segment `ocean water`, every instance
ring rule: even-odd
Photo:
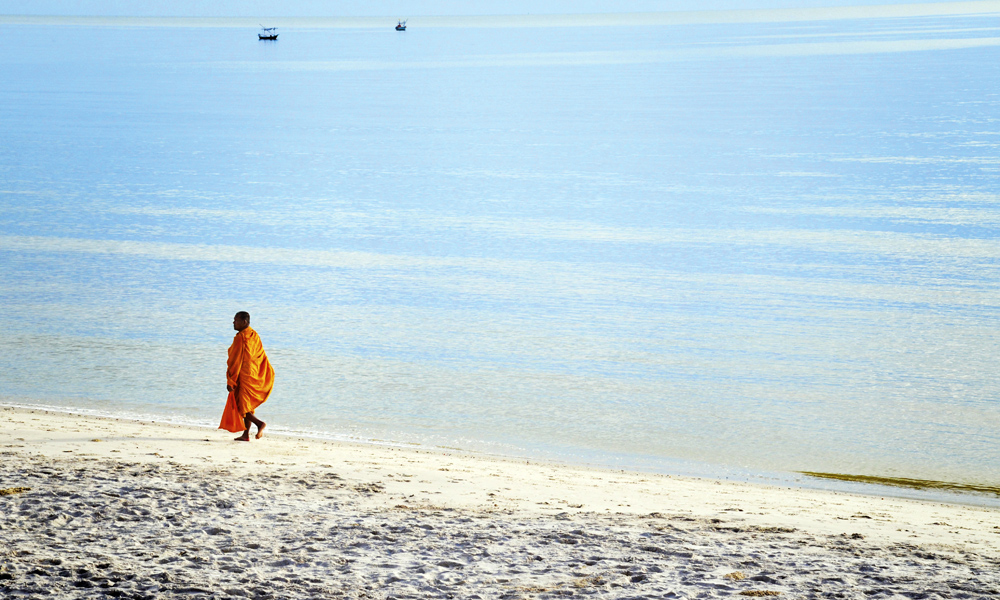
[[[466,27],[346,27],[283,27],[278,42],[258,42],[253,28],[36,23],[7,26],[0,61],[0,402],[215,425],[226,401],[224,370],[233,312],[248,309],[278,374],[275,392],[258,413],[278,430],[335,438],[444,447],[671,472],[782,473],[818,471],[1000,484],[1000,59],[1000,16],[994,14],[779,22],[729,22],[647,26],[491,26],[488,19]]]

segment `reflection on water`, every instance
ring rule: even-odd
[[[1000,46],[1000,37],[978,37],[974,38],[940,39],[878,40],[744,45],[691,48],[687,47],[658,51],[555,52],[530,54],[508,54],[455,57],[449,60],[392,62],[370,61],[342,61],[222,62],[212,66],[219,68],[239,69],[262,73],[277,71],[359,71],[411,69],[563,67],[633,65],[652,65],[674,61],[689,61],[773,57],[831,56],[840,55],[915,52]]]
[[[10,83],[0,93],[0,206],[1,400],[212,424],[223,407],[225,354],[235,310],[249,309],[277,371],[276,393],[263,410],[286,429],[338,437],[375,438],[667,470],[684,460],[753,470],[806,471],[990,484],[1000,480],[1000,420],[995,369],[998,359],[998,73],[993,22],[980,16],[920,17],[890,19],[714,23],[666,27],[542,27],[424,28],[401,35],[379,29],[294,29],[266,47],[240,28],[104,28],[47,24],[13,26],[1,63]]]

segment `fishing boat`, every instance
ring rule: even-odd
[[[262,31],[258,33],[259,40],[277,40],[278,34],[276,31],[277,27],[268,28],[261,25],[261,29]]]
[[[396,31],[405,31],[406,29],[406,20],[399,20],[397,25],[395,28]]]

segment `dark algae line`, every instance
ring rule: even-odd
[[[890,486],[924,490],[936,490],[966,493],[973,493],[990,494],[1000,497],[1000,487],[983,485],[967,484],[930,480],[860,475],[799,471],[799,473],[812,477]]]

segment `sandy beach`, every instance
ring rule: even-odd
[[[495,598],[707,598],[769,596],[796,598],[983,598],[1000,595],[1000,511],[985,507],[557,465],[448,451],[338,443],[271,435],[250,443],[237,443],[224,431],[0,407],[0,596],[7,598]]]

